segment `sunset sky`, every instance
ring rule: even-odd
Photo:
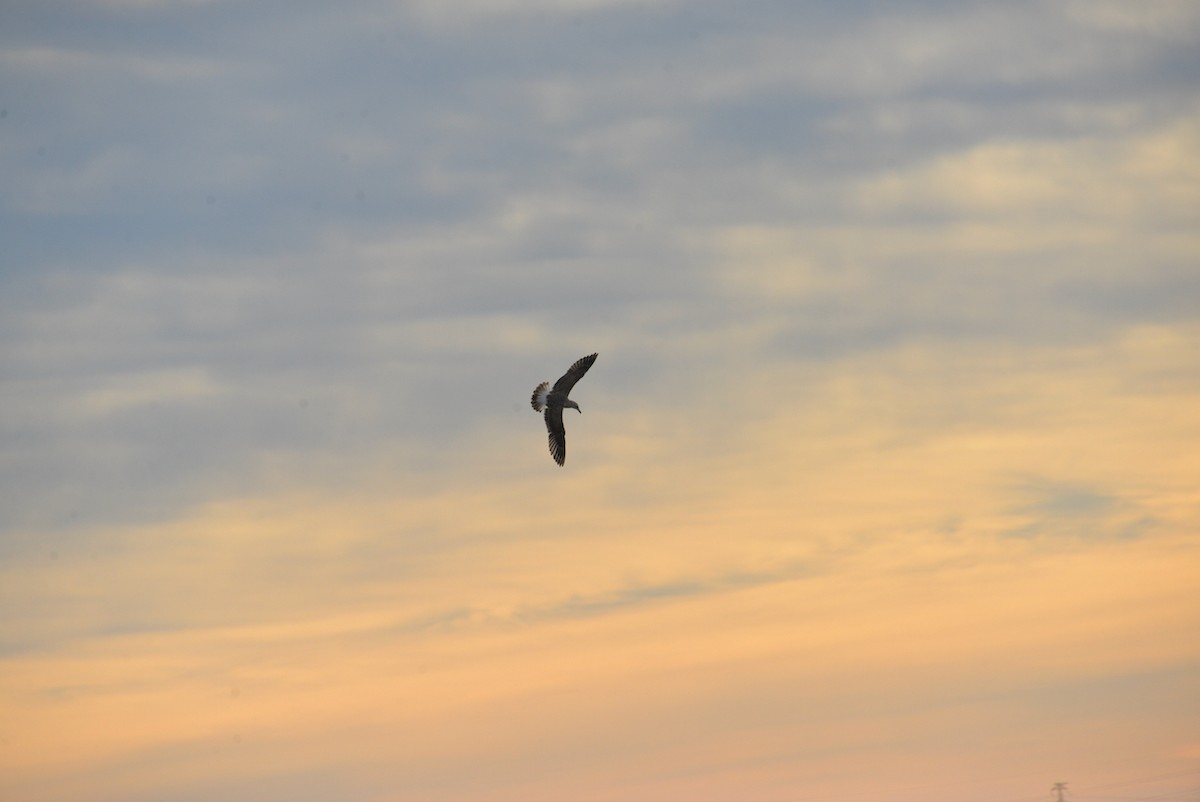
[[[1187,0],[1012,2],[790,2],[779,0],[264,0],[0,1],[0,798],[17,802],[931,802],[1044,802],[1065,781],[1071,802],[1195,802],[1200,793],[1200,4]],[[572,394],[566,467],[554,465],[530,392],[594,350],[600,357]]]

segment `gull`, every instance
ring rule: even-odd
[[[550,387],[549,382],[544,381],[535,388],[531,398],[531,405],[536,412],[544,412],[544,418],[548,433],[549,451],[559,466],[564,466],[566,451],[565,430],[562,417],[563,409],[567,407],[581,411],[577,403],[568,397],[570,391],[589,369],[599,354],[594,353],[578,360]]]

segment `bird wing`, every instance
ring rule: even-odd
[[[594,353],[578,360],[557,380],[553,388],[554,393],[568,394],[573,387],[588,370],[597,358],[598,354]]]
[[[564,465],[566,453],[565,430],[563,422],[561,406],[546,407],[544,418],[548,432],[549,451],[559,466]]]

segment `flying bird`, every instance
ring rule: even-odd
[[[599,354],[595,353],[577,360],[550,388],[549,382],[542,382],[535,389],[531,398],[531,405],[536,412],[544,412],[544,418],[548,433],[549,451],[559,466],[564,465],[566,454],[565,430],[562,417],[563,409],[570,407],[582,413],[577,403],[568,397],[571,390],[593,364]]]

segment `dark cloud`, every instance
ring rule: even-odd
[[[1024,481],[1016,490],[1024,500],[1012,508],[1011,513],[1028,521],[1006,532],[1007,536],[1025,538],[1048,537],[1094,539],[1127,539],[1140,537],[1153,530],[1159,522],[1132,500],[1096,488],[1037,477]]]
[[[1187,111],[1197,59],[1182,31],[1196,28],[1195,14],[1138,26],[1119,13],[915,2],[892,12],[870,3],[828,4],[599,4],[587,9],[361,4],[79,4],[62,2],[15,8],[0,35],[4,186],[0,187],[5,391],[3,507],[11,525],[160,510],[253,482],[264,455],[289,451],[302,460],[385,442],[417,459],[493,421],[553,366],[602,346],[625,356],[606,365],[619,387],[641,379],[637,404],[669,397],[697,375],[736,375],[751,359],[824,361],[915,341],[1004,340],[1027,343],[1084,340],[1139,321],[1191,319],[1185,260],[1110,259],[1104,281],[1079,268],[1110,247],[1054,243],[1047,249],[943,249],[947,226],[978,223],[988,216],[934,190],[866,204],[864,187],[994,143],[1063,145],[1087,136],[1122,142],[1159,130]],[[793,256],[818,280],[802,290],[778,291],[773,273],[797,272],[780,253],[775,267],[740,267],[747,254],[713,247],[724,231],[741,226],[799,232]],[[768,325],[754,353],[714,345],[756,325]],[[888,253],[897,230],[925,233],[924,246]],[[1130,238],[1157,240],[1153,221]],[[1024,222],[1000,220],[1018,240]]]
[[[814,568],[806,563],[783,566],[770,572],[740,572],[717,577],[682,578],[672,582],[633,586],[591,596],[577,596],[517,611],[516,618],[521,621],[533,623],[563,619],[572,620],[614,613],[644,605],[731,592],[799,579],[814,574]]]

